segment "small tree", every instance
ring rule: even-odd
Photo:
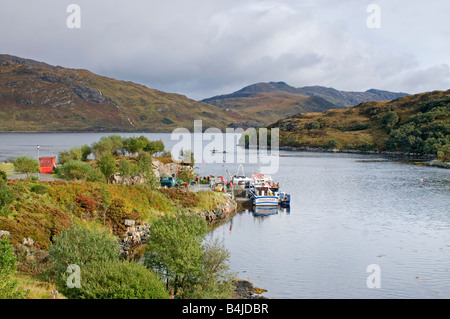
[[[144,149],[148,142],[145,137],[143,138],[132,137],[125,139],[123,142],[123,149],[124,151],[130,153],[128,154],[134,155],[138,153]]]
[[[10,277],[17,271],[17,262],[16,258],[12,249],[12,245],[10,244],[9,237],[4,235],[5,236],[0,237],[0,299],[24,299],[28,297],[29,291],[23,291],[18,288],[18,281]]]
[[[16,170],[27,175],[27,179],[29,179],[31,175],[35,173],[39,173],[40,169],[39,162],[35,159],[33,157],[25,156],[16,157],[13,161],[14,166]]]
[[[158,180],[153,170],[153,159],[151,155],[145,152],[140,152],[137,158],[137,169],[139,174],[141,174],[146,181],[146,183],[149,187],[153,188],[157,186],[159,181]]]
[[[190,289],[186,289],[186,298],[191,299],[230,299],[234,291],[234,287],[233,283],[234,275],[230,270],[228,262],[230,256],[229,251],[224,248],[223,244],[216,239],[215,241],[205,243],[203,247],[203,253],[202,258],[203,268],[194,285]]]
[[[82,153],[81,148],[74,147],[69,150],[66,150],[58,152],[58,163],[62,165],[71,160],[81,160],[82,158]]]
[[[116,167],[115,158],[111,153],[107,153],[103,155],[102,155],[98,161],[97,160],[97,164],[101,172],[104,176],[106,178],[106,182],[109,183],[112,175],[116,173]]]
[[[87,161],[88,159],[88,158],[92,152],[92,148],[88,145],[85,145],[81,146],[81,151],[82,155],[81,160],[83,161]]]
[[[112,202],[112,198],[111,193],[107,187],[105,186],[107,185],[102,184],[100,187],[100,192],[101,200],[103,207],[104,212],[103,221],[104,226],[106,223],[106,216],[108,208],[111,206]]]
[[[200,274],[203,266],[202,261],[203,256],[202,243],[206,233],[207,227],[206,222],[197,215],[189,214],[185,214],[178,216],[166,216],[157,220],[153,224],[146,252],[146,266],[157,271],[166,281],[167,287],[173,290],[174,294],[180,293],[183,297],[183,291],[194,284],[196,279]]]

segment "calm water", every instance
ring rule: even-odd
[[[374,156],[341,154],[299,153],[281,153],[279,171],[273,175],[281,184],[283,190],[291,194],[291,211],[280,211],[275,215],[259,217],[250,212],[239,213],[230,221],[214,230],[208,237],[221,239],[231,254],[230,265],[239,278],[251,280],[257,286],[268,290],[265,296],[280,298],[450,298],[450,170],[417,166]],[[37,156],[37,145],[40,145],[40,156],[55,156],[59,150],[94,142],[106,134],[96,133],[60,134],[0,134],[0,162],[22,154]],[[195,165],[200,175],[226,175],[225,168],[235,174],[238,164],[209,164],[200,162]],[[370,273],[366,272],[367,265],[378,264],[381,270],[381,287],[372,289],[367,288],[366,281]],[[162,139],[169,150],[177,141],[171,141],[170,134],[143,134],[150,139]],[[258,173],[258,165],[244,164],[245,172],[249,174]],[[127,136],[142,134],[121,134]]]

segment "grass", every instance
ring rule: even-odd
[[[227,200],[227,196],[223,194],[217,192],[205,191],[198,191],[197,194],[199,198],[199,203],[193,208],[196,210],[200,211],[211,210],[215,210],[219,205],[224,204]]]
[[[15,172],[14,165],[11,163],[0,163],[0,170],[5,171],[7,175],[11,175],[16,173]]]
[[[53,299],[52,292],[56,290],[56,286],[53,284],[48,282],[42,281],[37,277],[26,274],[20,273],[16,273],[14,277],[18,282],[18,289],[29,290],[28,299]],[[67,299],[59,293],[56,299]]]

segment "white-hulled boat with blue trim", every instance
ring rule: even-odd
[[[267,175],[261,174],[253,174],[253,182],[249,189],[249,193],[253,200],[253,206],[278,206],[280,198],[277,191],[278,185],[273,183],[271,177]]]

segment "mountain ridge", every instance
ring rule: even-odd
[[[41,131],[80,131],[169,132],[176,128],[183,127],[191,129],[195,119],[202,119],[204,127],[217,127],[223,129],[231,122],[246,120],[235,114],[230,114],[216,107],[189,99],[181,94],[169,93],[149,88],[143,85],[101,76],[84,69],[73,69],[50,65],[46,63],[9,55],[0,54],[0,131],[22,131],[26,132]]]
[[[249,97],[259,93],[265,93],[269,92],[274,93],[280,93],[280,92],[306,96],[318,96],[329,102],[334,104],[338,107],[347,107],[356,105],[364,102],[375,101],[390,100],[409,95],[408,93],[398,92],[392,92],[384,90],[374,89],[370,89],[364,92],[350,91],[342,91],[332,88],[321,86],[306,86],[297,88],[289,85],[285,82],[282,81],[278,82],[261,82],[249,85],[233,93],[227,94],[219,95],[201,100],[203,102],[218,106],[217,101],[223,101],[228,99],[243,98]],[[222,107],[225,105],[222,102]]]

